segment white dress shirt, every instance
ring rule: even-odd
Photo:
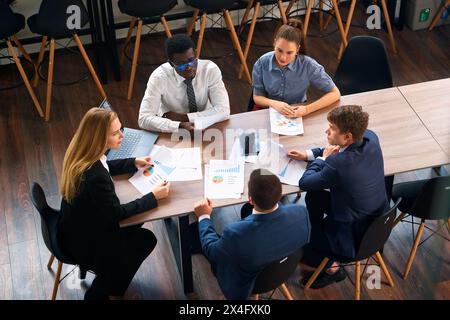
[[[153,71],[148,81],[144,97],[141,103],[138,122],[140,127],[147,130],[166,132],[177,132],[179,127],[180,122],[161,117],[165,113],[170,111],[182,114],[187,114],[190,122],[194,122],[197,117],[207,116],[218,112],[222,112],[229,116],[230,112],[229,97],[223,82],[221,72],[217,65],[211,61],[207,60],[198,60],[198,63],[196,75],[192,82],[195,94],[198,113],[189,113],[189,105],[186,90],[185,78],[181,77],[168,62],[163,64]]]
[[[314,155],[311,149],[307,149],[309,150],[306,150],[307,157],[307,161],[311,161],[315,160]],[[348,146],[342,148],[340,148],[339,152],[342,152],[346,150]],[[326,161],[324,160],[326,159],[322,156],[319,156],[319,157],[316,158],[319,159]]]
[[[102,164],[109,173],[109,167],[107,163],[107,159],[106,155],[102,155],[100,159],[100,160]]]

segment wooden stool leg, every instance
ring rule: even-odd
[[[194,12],[193,17],[190,23],[187,28],[187,35],[190,36],[192,35],[195,25],[196,21],[200,11],[199,9],[195,9]]]
[[[206,28],[207,14],[208,13],[204,12],[201,19],[201,24],[199,32],[199,37],[197,42],[196,55],[198,59],[200,56],[203,41],[204,33]]]
[[[389,39],[394,53],[398,53],[397,52],[396,44],[394,39],[393,32],[391,25],[390,19],[385,0],[381,0],[382,7],[388,31]]]
[[[319,11],[320,9],[319,16],[319,31],[322,31],[324,22],[323,20],[324,16],[323,11],[323,1],[321,0],[319,0]]]
[[[417,248],[419,244],[425,225],[425,221],[423,219],[419,227],[414,243],[412,248],[410,254],[405,270],[403,275],[403,279],[406,279],[409,273],[414,259],[416,254]]]
[[[360,263],[359,261],[355,263],[355,300],[360,300],[360,294],[361,288],[360,290],[361,282],[360,284],[361,279],[360,274]]]
[[[170,38],[172,37],[172,34],[166,20],[164,16],[161,16],[161,21],[165,30],[165,32],[167,37]]]
[[[35,64],[35,70],[36,70],[34,79],[33,80],[33,87],[35,87],[38,85],[39,79],[38,69],[43,60],[45,52],[45,47],[47,43],[47,36],[43,36],[39,53],[38,58]]]
[[[313,4],[314,4],[314,0],[308,0],[308,2],[305,17],[303,29],[303,34],[306,41],[307,32],[308,30],[309,22],[310,18]]]
[[[354,11],[356,4],[356,0],[352,0],[350,7],[349,13],[348,15],[346,24],[345,29],[345,38],[347,39]],[[344,48],[342,43],[341,42],[338,55],[338,59],[340,60],[342,56]]]
[[[225,17],[226,23],[230,31],[230,36],[233,43],[235,47],[241,61],[248,84],[252,85],[251,84],[252,82],[248,67],[241,48],[232,20],[228,10],[223,10],[223,13]]]
[[[287,24],[288,20],[287,19],[286,13],[283,5],[283,1],[282,0],[278,0],[278,5],[281,17],[282,17],[283,24]]]
[[[337,2],[337,0],[332,0],[333,6],[335,9],[335,11],[336,19],[341,36],[342,42],[345,48],[347,46],[347,42],[344,29],[341,18]]]
[[[376,255],[378,262],[380,265],[387,279],[390,286],[393,287],[394,287],[394,283],[391,275],[384,261],[384,260],[381,255],[380,252],[376,252]]]
[[[245,60],[247,59],[252,40],[255,27],[257,19],[257,17],[259,13],[260,5],[260,4],[259,0],[256,4],[253,15],[252,20],[249,31],[244,52],[244,56]],[[241,66],[240,68],[239,77],[237,78],[241,79],[242,77],[243,70],[243,66]]]
[[[47,83],[46,102],[45,117],[45,121],[49,121],[50,117],[51,106],[52,94],[52,82],[53,78],[54,60],[55,41],[53,38],[50,40],[49,59],[48,76]]]
[[[36,109],[41,117],[44,117],[44,114],[40,104],[29,81],[27,76],[17,55],[15,49],[13,48],[11,43],[9,39],[6,40],[7,44],[8,50],[15,62],[21,76],[27,89],[27,90],[31,97]]]
[[[23,55],[25,59],[34,64],[31,58],[24,48],[21,44],[19,40],[15,34],[14,36],[13,34],[12,39],[20,51]]]
[[[439,11],[434,17],[429,27],[428,26],[428,31],[430,31],[435,27],[443,13],[450,4],[450,0],[446,0],[445,4],[443,5]]]
[[[288,16],[293,6],[298,0],[290,0],[290,1],[285,12],[286,17]]]
[[[137,30],[135,43],[135,47],[133,52],[133,56],[132,65],[129,83],[127,97],[128,100],[131,100],[134,84],[137,66],[138,62],[138,58],[140,47],[141,34],[143,25],[143,21],[139,19]]]
[[[393,228],[394,227],[408,214],[406,213],[401,212],[399,216],[399,217],[396,218],[393,224]]]
[[[76,33],[74,33],[73,36],[76,42],[86,64],[89,70],[98,90],[101,94],[103,98],[106,98],[107,96],[94,69],[86,52],[82,44],[80,39]]]
[[[239,29],[239,33],[243,33],[242,32],[244,28],[249,15],[249,14],[254,2],[254,0],[249,0],[244,14],[241,21]],[[259,3],[259,2],[260,1],[256,2]]]
[[[54,259],[55,258],[53,254],[52,253],[47,264],[47,268],[50,269],[51,269]]]
[[[286,283],[284,283],[280,285],[280,288],[283,294],[287,301],[288,300],[294,300],[292,295],[285,284]]]
[[[305,289],[309,289],[310,287],[314,282],[320,273],[324,268],[327,263],[328,263],[329,259],[325,257],[320,264],[316,269],[305,286]]]
[[[122,48],[119,62],[121,66],[124,64],[125,58],[125,54],[126,48],[131,39],[135,25],[136,19],[135,17],[131,17],[130,25],[128,30],[126,39]]]
[[[62,269],[63,263],[59,261],[58,262],[58,266],[57,271],[55,277],[53,289],[52,294],[51,300],[55,300],[57,295],[59,284]]]

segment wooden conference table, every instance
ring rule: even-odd
[[[279,142],[287,149],[294,148],[302,150],[327,145],[326,136],[324,132],[328,125],[326,118],[327,113],[335,106],[347,104],[359,104],[370,114],[369,127],[378,134],[383,152],[385,171],[386,176],[424,168],[439,166],[450,163],[450,154],[446,153],[427,128],[396,87],[380,90],[345,96],[338,103],[309,115],[303,119],[304,131],[303,136],[279,136],[270,134],[270,123],[268,110],[257,111],[232,115],[229,120],[217,124],[211,127],[206,132],[218,134],[230,129],[266,129],[269,136],[275,139],[279,138]],[[193,292],[192,268],[190,247],[189,216],[193,211],[195,202],[204,197],[204,180],[199,181],[173,182],[171,188],[169,197],[159,202],[158,208],[129,218],[121,223],[122,227],[160,219],[164,219],[183,284],[185,293]],[[116,191],[122,204],[142,196],[127,180],[128,176],[123,176],[115,179]],[[246,186],[243,195],[240,199],[225,199],[213,200],[214,207],[219,207],[243,203],[248,200],[248,191]],[[160,145],[183,147],[191,147],[191,140],[187,139],[180,143],[172,141],[169,134],[161,134],[157,142]],[[210,149],[212,143],[210,139],[202,144],[202,163],[208,163],[211,158]],[[297,193],[300,189],[295,186],[283,185],[283,195]],[[234,139],[227,139],[224,134],[223,146],[216,149],[220,150],[233,143]],[[245,171],[246,182],[252,170],[252,164],[246,164]],[[450,117],[448,109],[442,112]]]

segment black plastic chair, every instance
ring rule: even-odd
[[[43,36],[39,55],[35,66],[39,69],[44,57],[47,41],[50,37],[49,63],[47,83],[47,94],[45,116],[47,122],[50,118],[54,61],[55,39],[73,37],[78,47],[86,65],[89,70],[98,90],[104,99],[106,94],[77,33],[83,27],[87,24],[89,20],[87,10],[82,0],[43,0],[37,14],[33,15],[27,19],[27,24],[32,32]],[[79,18],[80,26],[72,25],[68,22],[73,22],[70,18],[72,14],[66,11],[71,6],[78,7],[80,16]],[[35,77],[34,86],[37,86],[39,77]]]
[[[342,95],[345,95],[387,88],[393,87],[391,71],[385,46],[383,42],[378,38],[367,36],[355,36],[349,42],[336,71],[334,82],[339,89]]]
[[[432,220],[436,221],[443,220],[445,221],[441,228],[447,223],[449,232],[450,232],[450,176],[441,176],[439,177],[431,178],[424,184],[420,192],[414,202],[409,212],[402,212],[396,220],[394,226],[400,221],[409,222],[409,221],[403,219],[408,215],[421,219],[420,225],[414,240],[404,273],[402,278],[406,279],[410,271],[418,246],[422,244],[432,236],[438,232],[440,228],[437,230],[433,230],[432,234],[424,240],[420,242],[425,226],[426,220]],[[396,189],[401,185],[398,184],[394,186],[393,194],[395,197]],[[412,220],[411,223],[415,224]]]
[[[34,68],[34,64],[32,60],[21,44],[19,40],[16,36],[17,33],[25,27],[25,17],[20,14],[14,13],[7,2],[3,1],[0,1],[0,40],[5,40],[6,42],[9,53],[12,56],[27,89],[33,101],[35,107],[41,117],[45,117],[43,111],[26,74],[14,48],[13,47],[11,41],[14,42],[22,53],[25,59],[31,63]]]
[[[47,269],[51,269],[55,257],[58,261],[58,265],[55,277],[51,299],[55,301],[59,284],[61,281],[61,273],[63,264],[78,265],[75,261],[62,252],[58,244],[57,233],[57,229],[60,212],[61,211],[51,208],[48,204],[42,187],[37,183],[33,183],[31,190],[31,200],[38,211],[41,219],[41,229],[44,242],[51,255],[47,265]],[[81,280],[85,278],[86,272],[81,271],[80,276]]]
[[[120,64],[123,65],[125,57],[125,51],[131,39],[134,27],[136,26],[136,21],[138,21],[137,26],[136,38],[129,84],[128,88],[127,99],[130,100],[132,96],[137,65],[138,65],[138,60],[143,22],[144,18],[160,17],[162,23],[167,37],[170,38],[172,35],[164,15],[174,7],[177,5],[177,0],[154,1],[144,0],[119,0],[118,5],[121,12],[131,16],[131,20],[126,39],[121,53]]]
[[[279,288],[287,300],[294,300],[292,295],[285,284],[285,283],[295,271],[298,264],[303,255],[303,248],[297,250],[288,256],[273,262],[266,266],[257,276],[252,292],[256,297],[257,301],[259,298],[259,294],[265,293]]]
[[[191,23],[187,26],[187,34],[191,36],[195,26],[195,23],[200,12],[202,13],[200,30],[196,48],[196,54],[198,59],[200,56],[203,40],[204,33],[206,28],[207,15],[213,13],[221,13],[224,18],[229,31],[233,46],[236,50],[239,56],[247,82],[250,84],[252,83],[251,77],[242,48],[239,41],[235,28],[230,15],[229,10],[233,8],[239,7],[239,2],[236,0],[216,0],[212,1],[204,0],[184,0],[185,3],[195,9]]]
[[[401,199],[399,199],[392,208],[391,208],[385,213],[375,219],[370,225],[363,236],[361,241],[355,258],[351,260],[336,256],[329,258],[325,257],[315,271],[305,286],[305,289],[309,289],[326,265],[330,259],[342,263],[342,264],[355,265],[355,299],[360,301],[360,296],[361,274],[360,270],[361,266],[361,261],[367,259],[366,266],[370,258],[376,257],[376,261],[382,269],[387,279],[390,286],[393,287],[394,283],[385,263],[380,253],[388,239],[393,228],[396,215],[396,210]]]

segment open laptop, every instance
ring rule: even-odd
[[[120,149],[114,150],[108,150],[107,155],[107,159],[110,160],[139,157],[146,156],[150,155],[151,150],[158,137],[158,134],[142,130],[138,130],[130,128],[125,127],[123,133],[124,135]],[[105,98],[100,105],[99,108],[101,108],[113,110],[109,102]]]

